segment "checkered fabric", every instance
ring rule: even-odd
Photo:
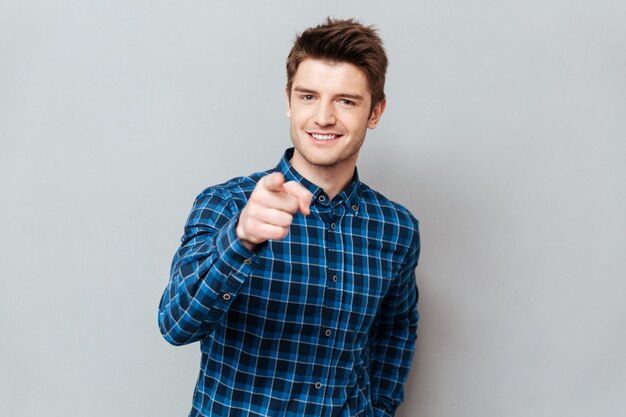
[[[294,149],[288,149],[275,169],[238,178],[207,189],[197,197],[185,227],[182,243],[173,260],[170,279],[160,303],[158,324],[165,339],[176,346],[200,341],[202,356],[200,373],[196,386],[190,416],[392,416],[403,398],[403,387],[412,361],[418,320],[417,307],[418,294],[414,275],[420,247],[417,220],[403,207],[387,199],[359,181],[357,173],[349,187],[330,201],[324,191],[301,176],[289,163]],[[282,172],[287,181],[296,180],[314,195],[310,215],[295,214],[288,237],[279,241],[269,241],[250,252],[236,236],[235,229],[239,214],[261,176],[274,171]]]

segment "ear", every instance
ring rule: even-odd
[[[367,126],[370,129],[374,129],[379,122],[381,117],[385,110],[386,106],[386,99],[383,99],[375,105],[370,115]]]
[[[286,88],[285,91],[287,102],[287,111],[286,116],[291,119],[290,99],[290,93],[288,88]]]

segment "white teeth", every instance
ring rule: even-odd
[[[336,138],[338,136],[336,135],[326,135],[316,134],[312,133],[311,135],[317,140],[331,140]]]

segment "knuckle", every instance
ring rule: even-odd
[[[281,227],[288,227],[293,221],[293,215],[290,213],[288,213],[284,212],[279,218],[278,220]]]
[[[268,233],[268,238],[271,239],[276,240],[280,240],[286,237],[288,233],[288,228],[284,227],[274,227]]]
[[[279,230],[279,237],[277,238],[281,239],[285,238],[288,234],[289,230],[287,227],[284,227]]]

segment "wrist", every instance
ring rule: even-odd
[[[235,233],[237,237],[245,247],[249,250],[255,250],[258,245],[252,242],[245,238],[245,234],[241,225],[238,220],[238,222],[235,229]]]

